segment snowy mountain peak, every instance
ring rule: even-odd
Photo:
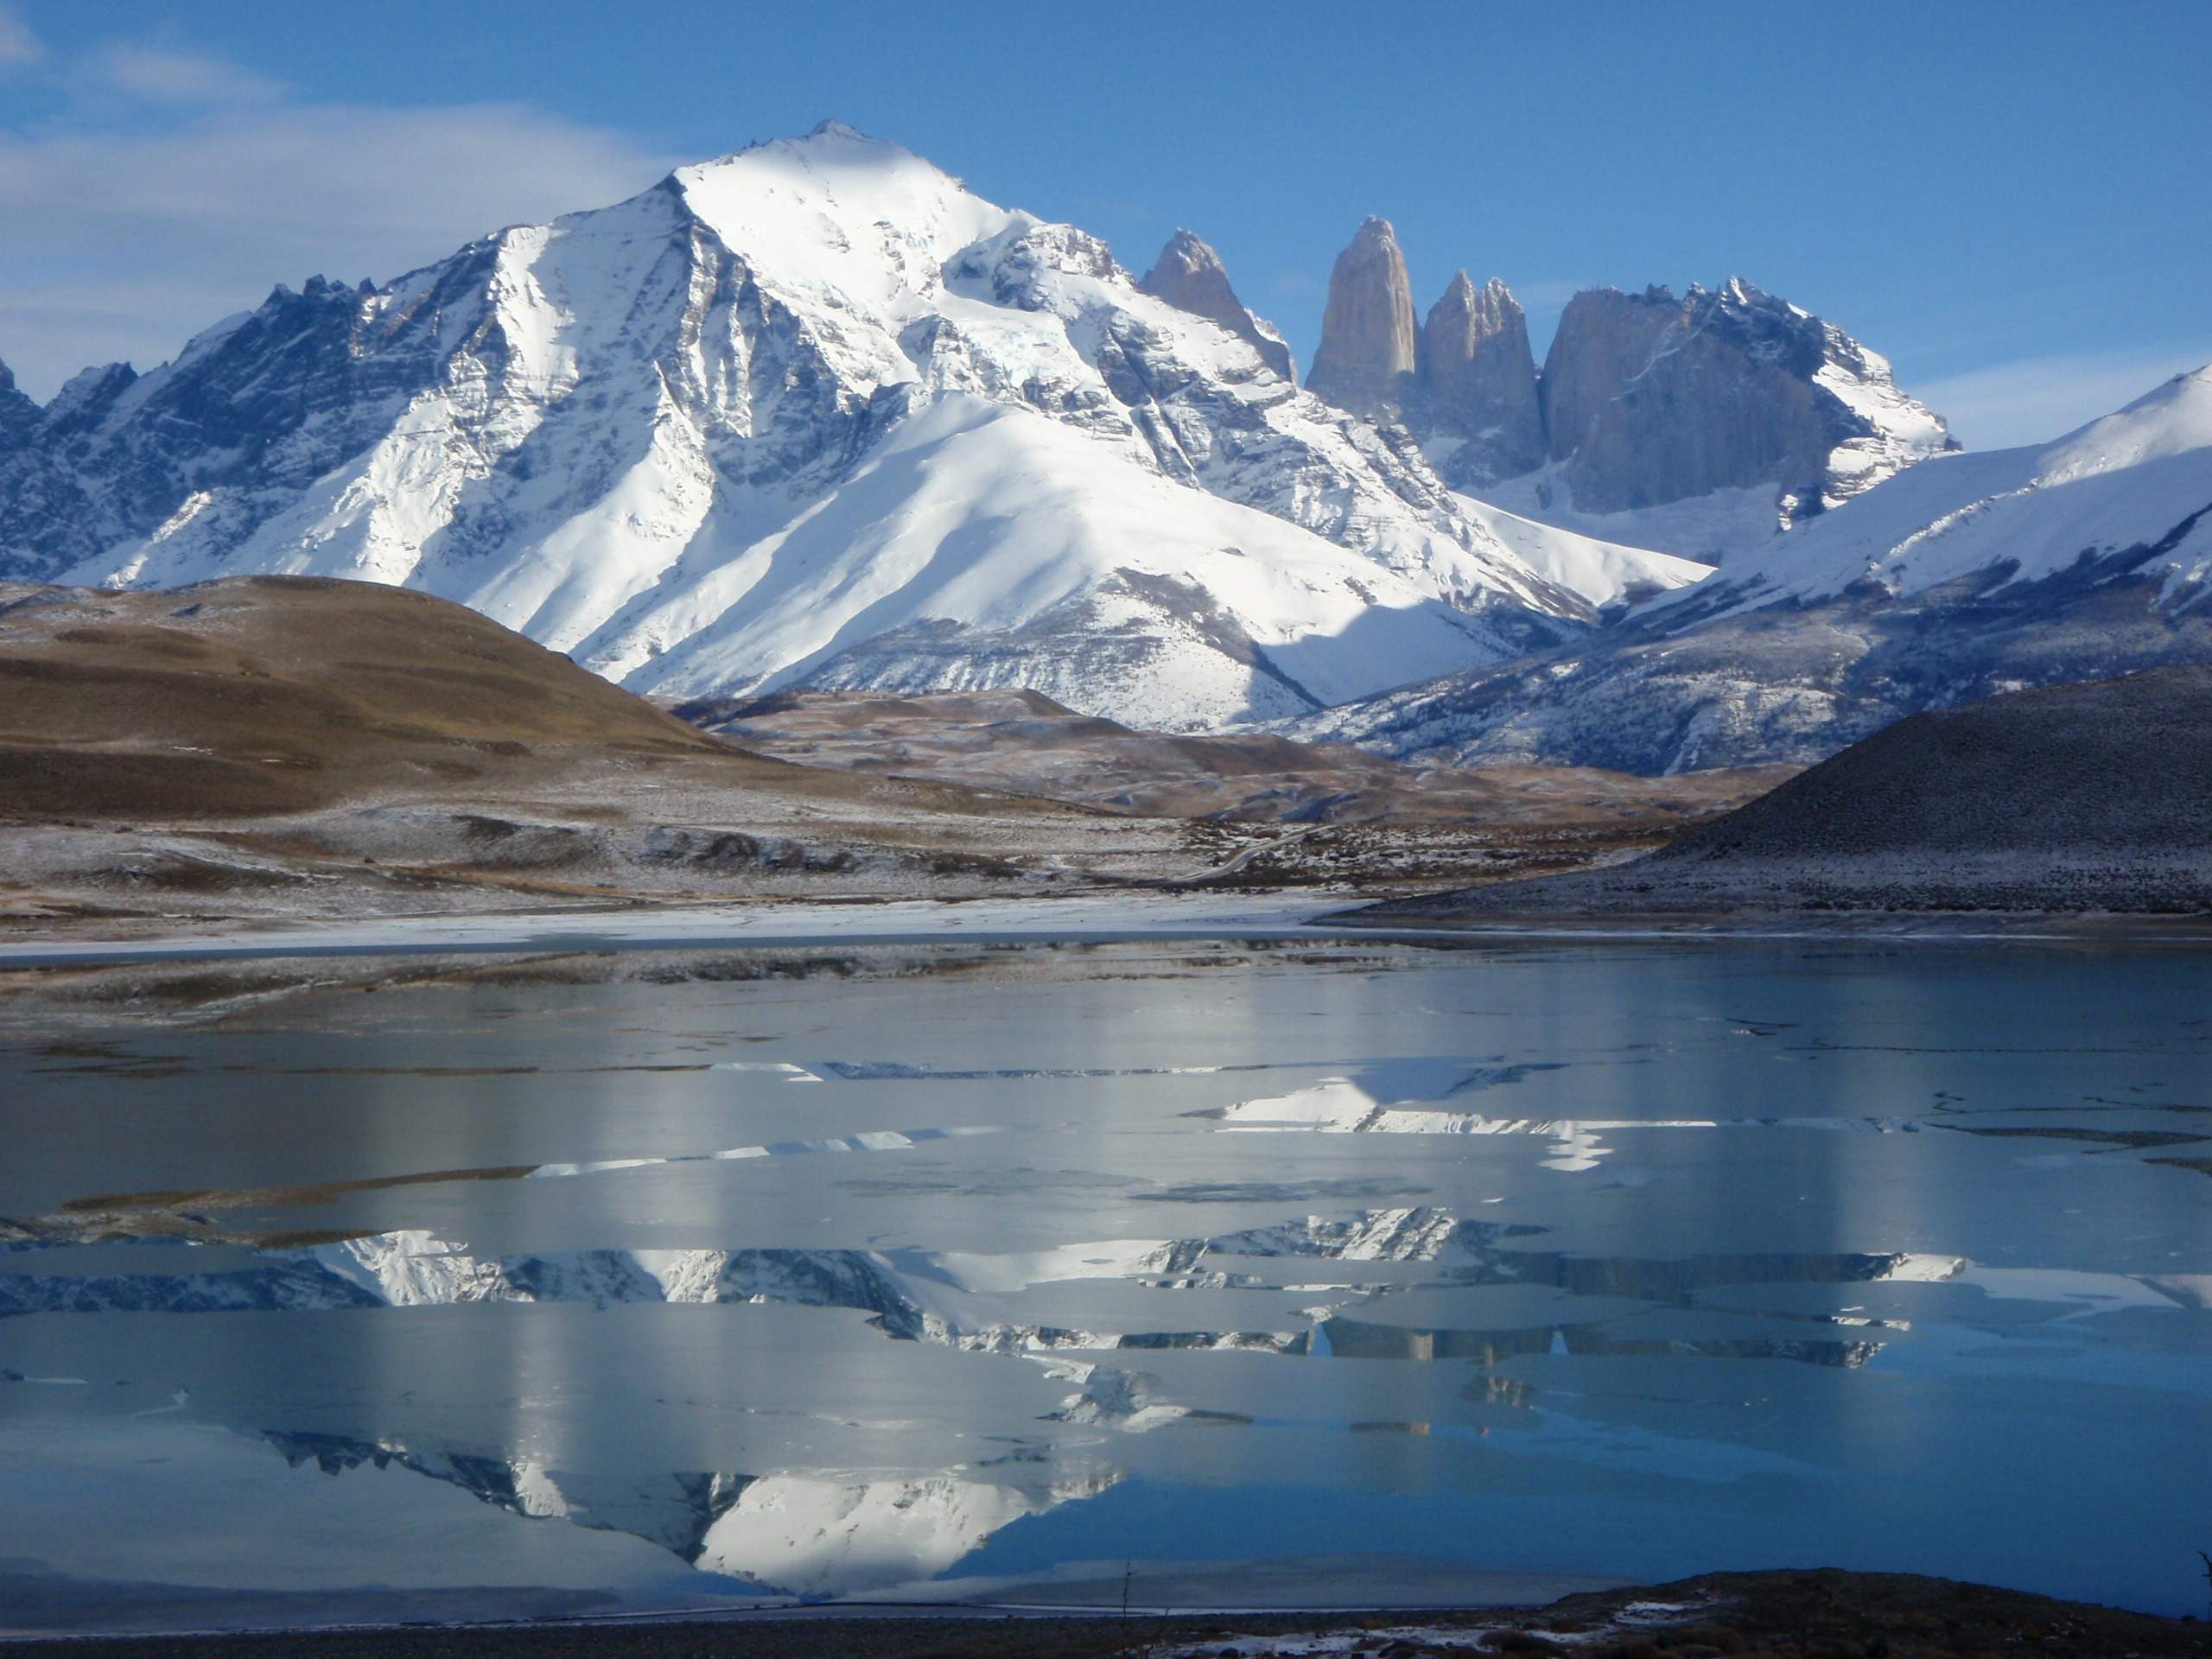
[[[50,439],[63,439],[99,424],[139,378],[130,364],[118,362],[86,368],[66,382],[38,416],[41,432]]]
[[[1272,371],[1287,383],[1294,383],[1294,365],[1287,345],[1273,326],[1248,310],[1234,292],[1223,261],[1211,245],[1188,229],[1178,229],[1169,238],[1154,265],[1138,284],[1140,289],[1185,311],[1217,321],[1251,346]]]
[[[836,118],[827,118],[803,135],[757,141],[717,156],[675,169],[678,174],[711,169],[752,157],[768,156],[795,159],[820,167],[887,165],[918,162],[934,171],[938,170],[894,141],[879,138]]]
[[[895,143],[867,137],[843,124],[828,122],[804,138],[772,141],[709,162],[675,169],[667,184],[691,212],[762,274],[882,304],[901,287],[925,295],[935,285],[934,268],[963,249],[1005,230],[1017,217],[974,195],[958,180]]]
[[[2177,375],[2113,414],[2101,417],[2058,439],[2043,451],[2037,474],[2040,482],[2053,483],[2201,450],[2212,445],[2212,365]]]

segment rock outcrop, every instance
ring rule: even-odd
[[[1307,389],[1339,407],[1372,419],[1396,419],[1417,389],[1419,336],[1407,266],[1389,221],[1370,216],[1334,262],[1320,338],[1307,378]]]
[[[1840,503],[1928,455],[1957,448],[1941,417],[1897,389],[1888,362],[1822,319],[1733,277],[1717,289],[1584,290],[1567,305],[1539,375],[1521,308],[1503,282],[1479,288],[1461,270],[1416,331],[1405,263],[1389,222],[1370,217],[1337,260],[1308,390],[1360,417],[1406,427],[1447,485],[1471,493],[1529,480],[1491,499],[1512,511],[1598,537],[1706,558],[1731,554]],[[1720,518],[1673,515],[1639,524],[1592,522],[1609,515],[1646,512],[1711,497],[1727,504]]]
[[[40,405],[17,388],[12,372],[3,361],[0,361],[0,452],[13,448],[25,438],[39,419]]]
[[[1733,278],[1715,291],[1694,285],[1681,299],[1662,286],[1636,295],[1605,289],[1577,294],[1566,308],[1544,365],[1541,396],[1549,460],[1558,465],[1580,512],[1606,513],[1653,507],[1724,489],[1773,486],[1780,522],[1795,523],[1834,505],[1928,454],[1956,448],[1940,417],[1897,391],[1886,361],[1821,319]]]
[[[1269,369],[1287,382],[1295,383],[1294,363],[1287,344],[1272,325],[1255,316],[1237,298],[1217,251],[1192,232],[1180,228],[1173,234],[1153,266],[1138,284],[1141,290],[1189,313],[1217,321],[1252,346]]]
[[[1431,442],[1431,457],[1446,480],[1463,487],[1520,475],[1542,465],[1547,446],[1538,378],[1522,308],[1504,283],[1495,277],[1478,290],[1462,269],[1427,315],[1420,339],[1421,405]]]
[[[1502,280],[1478,288],[1462,269],[1418,330],[1404,259],[1389,220],[1369,218],[1338,259],[1307,390],[1367,420],[1406,426],[1452,489],[1478,491],[1539,474],[1530,496],[1501,502],[1521,513],[1624,514],[1732,491],[1772,491],[1772,513],[1744,497],[1739,517],[1753,541],[1827,510],[1921,459],[1956,448],[1941,416],[1899,391],[1885,361],[1835,325],[1735,278],[1716,289],[1586,289],[1569,303],[1538,375],[1522,308]],[[1572,528],[1634,541],[1632,536],[1575,521]]]

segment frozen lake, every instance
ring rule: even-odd
[[[1726,1568],[1822,1565],[1953,1575],[2164,1611],[2202,1611],[2197,1545],[2212,1539],[2212,955],[2183,950],[1802,943],[1413,944],[1186,939],[1077,944],[835,944],[523,962],[240,1004],[181,1027],[79,1013],[0,1029],[0,1625],[86,1629],[573,1612],[825,1598],[1119,1602],[1154,1605],[1457,1600]]]

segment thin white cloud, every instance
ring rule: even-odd
[[[2001,364],[1909,387],[1917,399],[1945,416],[1955,437],[1973,449],[1993,449],[2046,442],[2126,404],[2175,375],[2212,363],[2212,339],[2191,346],[2161,349],[2037,356]]]
[[[126,359],[143,370],[173,356],[192,335],[227,314],[257,304],[279,281],[296,286],[308,275],[383,281],[501,226],[607,203],[647,187],[671,164],[630,137],[523,105],[485,104],[410,109],[294,102],[279,85],[240,67],[176,48],[112,47],[48,72],[79,98],[69,119],[29,133],[0,137],[0,353],[26,391],[42,399],[86,364]]]
[[[35,64],[43,60],[46,53],[39,39],[10,8],[0,5],[0,67]]]
[[[284,95],[284,85],[222,57],[164,47],[126,42],[107,45],[91,54],[79,70],[82,83],[137,100],[171,105],[231,105],[262,102]]]

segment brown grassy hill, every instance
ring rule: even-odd
[[[759,705],[721,734],[685,722],[460,605],[384,585],[245,576],[178,590],[128,592],[0,586],[0,922],[49,928],[60,918],[323,915],[707,898],[970,896],[1065,891],[1097,883],[1459,885],[1520,870],[1568,868],[1664,838],[1772,781],[1762,776],[1650,780],[1531,768],[1480,774],[1402,766],[1348,749],[1261,736],[1186,738],[1132,731],[1016,690],[900,700],[807,696]]]
[[[305,810],[410,783],[452,785],[512,775],[563,746],[583,745],[613,757],[716,757],[735,772],[768,770],[474,611],[400,588],[312,579],[247,577],[179,592],[108,593],[0,586],[0,812],[10,817],[142,817],[162,815],[249,816]]]
[[[129,593],[0,585],[0,915],[41,926],[67,917],[353,913],[614,900],[778,896],[956,896],[1058,889],[1097,879],[1156,884],[1197,878],[1230,855],[1171,821],[1121,821],[1029,798],[983,795],[953,785],[787,765],[708,735],[464,607],[389,586],[249,576],[178,590]]]

